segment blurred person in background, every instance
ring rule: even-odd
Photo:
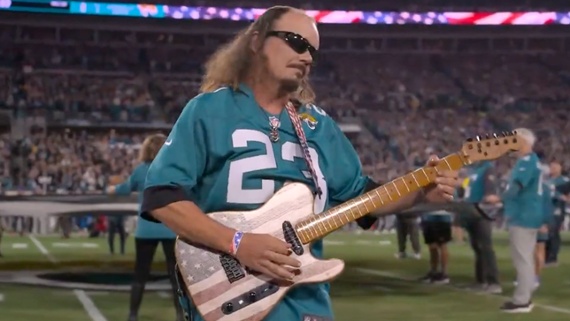
[[[118,233],[119,238],[120,250],[120,254],[123,255],[125,254],[125,245],[127,236],[125,226],[125,216],[121,215],[107,215],[108,229],[108,242],[110,254],[114,256],[115,250],[115,237]],[[118,195],[121,193],[117,193]]]
[[[545,247],[546,253],[545,262],[545,266],[556,266],[558,263],[558,254],[560,250],[561,242],[560,231],[562,228],[566,213],[566,208],[568,200],[568,196],[559,191],[558,187],[568,184],[570,180],[567,176],[562,175],[562,167],[560,163],[556,161],[550,163],[549,179],[548,182],[551,186],[553,193],[553,199],[552,199],[554,210],[554,214],[551,225],[548,230],[549,234]]]
[[[496,194],[495,177],[493,174],[493,164],[488,161],[483,161],[472,164],[466,168],[466,177],[458,193],[465,203],[472,205],[469,209],[457,215],[457,219],[467,232],[475,257],[475,276],[476,284],[471,288],[474,290],[480,290],[495,294],[502,293],[502,288],[499,281],[496,255],[493,247],[492,234],[492,221],[484,217],[478,211],[488,210],[483,206],[487,201],[487,196]]]
[[[399,259],[404,259],[409,257],[406,251],[407,241],[408,237],[409,237],[412,248],[413,253],[411,257],[415,259],[421,259],[419,235],[418,217],[415,215],[396,215],[396,228],[398,244],[398,252],[395,256]]]
[[[543,213],[544,209],[542,173],[542,167],[537,154],[532,150],[536,140],[536,135],[527,128],[520,128],[515,130],[522,141],[520,150],[516,152],[518,158],[511,171],[506,189],[502,195],[491,195],[486,198],[491,203],[503,203],[506,222],[509,234],[509,240],[511,255],[517,274],[516,287],[512,299],[501,306],[502,311],[510,313],[530,313],[534,306],[532,302],[532,294],[535,288],[535,265],[534,256],[537,240],[538,231],[543,225],[544,220]]]
[[[452,238],[455,243],[461,244],[461,245],[465,243],[466,239],[465,231],[460,221],[459,221],[457,216],[453,216],[452,229]]]
[[[554,186],[548,183],[543,183],[543,212],[542,210],[543,218],[543,224],[540,228],[537,235],[537,243],[535,249],[535,288],[540,287],[540,275],[545,264],[546,244],[549,238],[549,229],[552,225],[554,209],[553,199],[554,197]]]
[[[419,280],[426,283],[442,284],[446,284],[450,282],[448,274],[449,252],[447,244],[452,240],[452,222],[453,218],[450,212],[443,210],[437,210],[423,214],[422,219],[422,227],[425,244],[429,246],[430,268],[429,272]]]
[[[135,233],[135,245],[136,255],[134,273],[134,280],[131,287],[129,316],[128,321],[137,321],[139,312],[143,297],[146,282],[150,274],[152,262],[158,245],[161,242],[166,260],[166,265],[172,288],[172,295],[174,304],[176,311],[176,321],[183,321],[183,315],[176,291],[177,287],[174,273],[176,261],[174,251],[176,235],[172,231],[162,224],[142,219],[139,217]],[[139,202],[141,205],[146,176],[150,165],[167,138],[161,134],[155,134],[146,138],[141,146],[139,158],[140,163],[133,171],[127,180],[121,184],[107,187],[107,193],[117,195],[128,195],[134,192],[138,192]]]
[[[2,250],[2,241],[4,230],[4,219],[1,215],[0,217],[0,258],[3,257]]]

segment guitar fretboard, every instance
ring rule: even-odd
[[[405,197],[434,182],[438,172],[446,170],[457,170],[464,166],[464,158],[459,154],[451,154],[440,161],[436,167],[429,167],[425,166],[392,181],[351,200],[310,218],[298,223],[295,227],[299,237],[303,244],[307,244],[315,240],[319,239],[353,221],[382,207],[395,202]]]

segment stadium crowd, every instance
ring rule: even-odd
[[[30,133],[18,139],[6,132],[0,138],[0,173],[3,190],[63,191],[72,192],[103,190],[110,177],[126,175],[132,168],[132,153],[146,132],[168,131],[168,124],[175,120],[184,104],[198,92],[203,59],[220,41],[214,41],[207,46],[198,43],[200,38],[190,37],[191,47],[183,47],[180,39],[167,34],[100,32],[97,44],[90,43],[92,34],[79,30],[60,30],[58,41],[53,42],[53,33],[41,28],[19,28],[17,40],[0,46],[0,108],[11,112]],[[465,138],[484,133],[500,132],[521,126],[531,128],[539,135],[538,149],[546,160],[558,159],[566,170],[570,165],[568,136],[559,134],[568,132],[570,124],[565,107],[569,100],[568,91],[569,80],[564,73],[570,68],[563,55],[535,56],[520,54],[386,54],[367,49],[359,51],[325,50],[313,72],[313,81],[318,97],[317,103],[340,122],[361,124],[362,134],[351,137],[361,156],[366,172],[382,180],[392,179],[423,163],[428,153],[444,155],[458,150]],[[118,129],[139,125],[142,129],[117,132],[100,128],[106,123]],[[15,31],[11,26],[0,27],[0,38],[8,40]],[[51,182],[39,182],[42,176],[51,176]],[[149,48],[149,43],[158,41],[163,45]]]

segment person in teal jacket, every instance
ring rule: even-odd
[[[512,300],[507,302],[501,307],[502,311],[512,313],[527,313],[532,311],[534,305],[531,300],[535,285],[534,253],[539,229],[544,225],[544,190],[542,166],[537,155],[532,149],[537,139],[533,132],[525,128],[521,128],[516,131],[521,140],[521,147],[516,153],[518,158],[511,172],[506,189],[501,196],[491,195],[487,198],[490,203],[503,203],[504,211],[508,226],[511,255],[517,274],[516,288]]]
[[[131,287],[129,321],[134,321],[138,320],[138,313],[143,296],[146,282],[149,276],[154,255],[158,244],[161,243],[166,260],[166,266],[173,290],[174,303],[176,311],[177,321],[183,321],[183,315],[176,291],[177,287],[174,273],[176,261],[174,253],[175,242],[176,236],[174,232],[162,224],[142,219],[139,216],[135,233],[135,241],[136,255],[134,275],[134,281]],[[155,134],[146,138],[141,147],[139,157],[140,163],[133,171],[126,181],[121,184],[114,186],[110,186],[107,190],[108,194],[123,195],[128,195],[134,192],[138,192],[139,203],[141,205],[146,176],[150,165],[161,147],[165,143],[166,136],[159,134]]]
[[[492,239],[492,222],[481,215],[474,215],[476,206],[480,212],[486,210],[480,206],[486,204],[486,196],[496,194],[495,179],[493,173],[493,164],[489,161],[482,161],[473,164],[466,168],[466,178],[463,185],[461,193],[464,202],[472,204],[473,211],[468,211],[465,213],[457,213],[461,223],[469,235],[470,243],[475,255],[475,276],[477,284],[471,288],[475,290],[481,290],[489,293],[498,294],[502,293],[502,288],[499,281],[499,276],[497,262]]]

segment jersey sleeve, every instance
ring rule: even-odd
[[[332,149],[331,156],[327,160],[334,176],[330,179],[335,181],[334,186],[330,191],[330,201],[332,206],[338,205],[362,194],[379,186],[378,184],[368,177],[363,175],[361,163],[356,151],[346,136],[335,122],[331,119],[329,119],[332,128],[331,139]],[[356,220],[359,226],[364,229],[368,229],[373,226],[377,220],[376,216],[366,215]]]
[[[138,186],[136,178],[138,167],[137,167],[126,180],[122,183],[115,186],[115,194],[117,195],[124,196],[128,195],[137,190]]]
[[[200,105],[199,96],[190,101],[184,109],[174,125],[167,139],[148,169],[141,207],[141,217],[152,221],[156,221],[149,213],[154,210],[182,200],[192,200],[192,189],[205,171],[207,153],[205,124],[200,118],[198,112]]]

